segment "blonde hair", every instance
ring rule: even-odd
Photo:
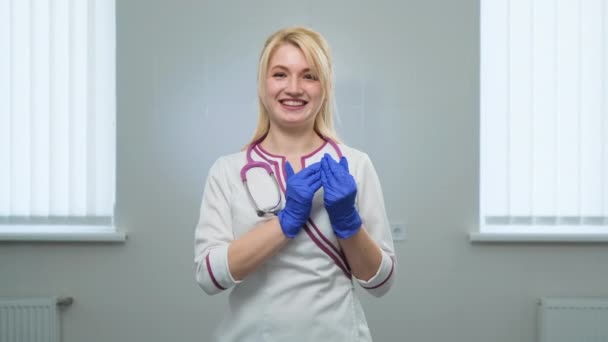
[[[334,102],[333,87],[333,69],[329,47],[326,41],[319,33],[304,27],[288,27],[273,33],[266,41],[259,60],[257,80],[258,84],[258,96],[259,110],[257,126],[253,136],[248,145],[261,139],[267,135],[270,126],[269,113],[262,100],[265,93],[265,81],[268,70],[268,65],[273,54],[279,47],[285,44],[290,44],[300,49],[304,55],[311,69],[317,76],[321,84],[323,99],[314,123],[314,130],[323,137],[339,142],[333,123],[333,106]]]

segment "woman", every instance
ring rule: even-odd
[[[338,142],[333,127],[331,106],[333,101],[332,66],[327,43],[319,34],[306,28],[293,27],[280,30],[268,38],[260,58],[258,74],[259,113],[258,126],[253,138],[244,151],[219,158],[210,169],[203,196],[199,222],[195,232],[195,258],[197,283],[210,295],[231,288],[228,312],[216,333],[216,341],[372,341],[362,308],[354,292],[354,281],[373,295],[381,296],[390,288],[395,272],[394,249],[380,184],[372,163],[366,154]]]

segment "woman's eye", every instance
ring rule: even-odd
[[[315,75],[311,74],[305,74],[304,77],[304,79],[311,80],[318,80],[318,79]]]
[[[278,73],[274,73],[272,76],[276,78],[282,78],[286,76],[286,74],[282,72],[276,72]]]

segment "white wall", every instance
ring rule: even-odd
[[[308,25],[326,35],[335,55],[340,122],[339,131],[346,142],[369,153],[382,179],[391,220],[408,224],[408,241],[396,244],[400,274],[391,293],[380,299],[361,295],[375,341],[453,341],[534,342],[536,300],[543,295],[608,295],[608,250],[605,245],[529,244],[471,245],[466,234],[476,226],[478,211],[478,2],[473,0],[363,1],[270,1],[200,1],[118,0],[118,113],[117,222],[130,235],[126,244],[48,243],[0,243],[0,296],[41,295],[71,295],[76,303],[63,315],[64,342],[208,341],[207,334],[219,320],[227,299],[225,295],[208,297],[195,284],[193,273],[193,232],[207,169],[219,155],[235,151],[248,140],[255,124],[256,108],[255,77],[257,58],[265,37],[279,27],[294,24]]]

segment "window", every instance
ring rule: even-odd
[[[0,103],[0,239],[63,239],[105,240],[124,239],[124,234],[117,233],[113,224],[115,189],[115,7],[114,0],[31,0],[0,0]]]
[[[606,0],[481,0],[480,49],[481,54],[480,107],[480,234],[531,234],[593,236],[606,239],[608,232],[608,4]]]

